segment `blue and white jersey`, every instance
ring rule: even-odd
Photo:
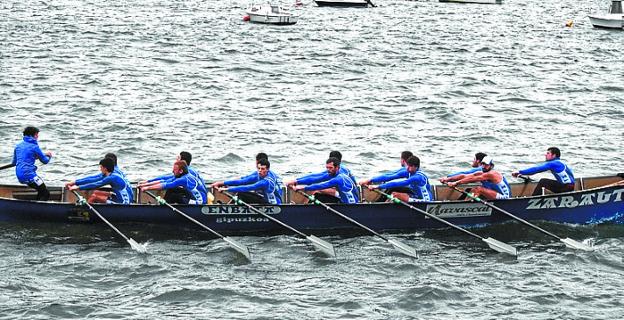
[[[133,202],[133,193],[130,184],[122,176],[117,173],[112,173],[108,176],[100,175],[101,179],[93,181],[94,176],[90,176],[83,179],[76,180],[76,184],[80,190],[92,190],[109,184],[112,190],[111,200],[116,203],[128,204]]]
[[[545,162],[540,165],[519,171],[520,174],[525,175],[530,175],[541,172],[548,171],[552,173],[559,183],[566,184],[574,184],[575,182],[574,176],[572,170],[558,158],[556,158]]]
[[[192,198],[190,203],[197,204],[207,204],[207,191],[198,179],[189,173],[176,178],[175,176],[171,179],[165,181],[161,181],[162,189],[171,189],[179,187],[183,187]]]
[[[205,190],[207,190],[205,183],[205,182],[199,173],[194,167],[188,166],[187,165],[188,172],[197,179],[202,185]],[[172,179],[176,177],[174,175],[173,173],[169,173],[169,174],[164,175],[148,180],[148,182],[151,182],[159,180],[160,181],[167,181]]]
[[[451,174],[447,175],[447,177],[452,177],[460,175],[465,175],[472,174],[476,172],[481,172],[484,170],[480,167],[475,167],[477,168],[472,168],[468,170],[456,172]]]
[[[296,180],[298,184],[311,184],[326,181],[333,178],[327,171],[317,173],[309,174],[297,179]],[[348,176],[352,180],[354,184],[358,184],[357,183],[356,179],[349,169],[348,169],[340,165],[339,172]]]
[[[376,184],[382,183],[393,180],[400,179],[405,179],[409,177],[409,173],[406,167],[401,167],[401,168],[393,172],[386,174],[384,174],[371,178],[371,183]]]
[[[239,179],[233,179],[224,181],[224,185],[229,186],[237,186],[254,184],[262,180],[262,179],[257,171],[255,171],[246,176],[242,177]],[[275,182],[276,186],[274,190],[274,197],[279,199],[280,203],[283,196],[283,183],[281,177],[273,172],[272,170],[269,170],[267,176],[271,178]]]
[[[428,178],[422,171],[418,170],[415,173],[411,174],[406,170],[409,176],[405,179],[388,182],[380,185],[379,186],[380,189],[385,189],[397,187],[407,187],[411,190],[410,194],[410,198],[418,199],[421,201],[435,201],[434,196],[432,188],[429,182]]]
[[[255,183],[246,185],[229,187],[227,191],[236,192],[260,192],[266,201],[271,204],[282,204],[281,196],[281,192],[279,182],[275,179],[276,175],[269,171],[266,177],[260,179]]]
[[[337,191],[342,203],[355,203],[359,202],[359,191],[357,186],[349,176],[343,173],[339,173],[334,176],[330,176],[331,178],[324,182],[305,186],[304,191],[310,191],[319,190],[331,188],[336,188]]]
[[[509,184],[504,176],[502,176],[502,180],[498,183],[496,184],[492,182],[488,181],[483,181],[481,182],[483,187],[489,189],[496,191],[497,193],[501,195],[501,197],[497,197],[497,199],[507,199],[511,197],[511,189]]]
[[[30,136],[24,136],[23,141],[15,146],[12,164],[16,166],[16,176],[20,183],[26,184],[32,182],[36,176],[37,178],[35,162],[38,158],[43,164],[47,164],[50,160],[50,158],[46,156],[40,148],[36,139]]]

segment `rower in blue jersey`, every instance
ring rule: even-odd
[[[199,181],[201,185],[201,189],[208,191],[204,180],[196,169],[190,165],[192,158],[191,153],[182,150],[176,158],[176,162],[182,160],[186,162],[187,166],[188,173],[194,177]],[[167,199],[174,201],[181,201],[186,198],[188,198],[187,191],[184,187],[179,187],[177,188],[173,188],[167,189],[165,194],[164,199],[169,202]],[[147,183],[151,183],[157,181],[168,181],[176,178],[172,172],[168,174],[162,175],[145,181],[141,181],[140,184],[143,185]],[[207,193],[209,199],[213,196]]]
[[[450,187],[454,187],[463,184],[478,182],[481,182],[482,185],[472,189],[472,194],[477,197],[491,200],[496,199],[507,199],[511,197],[511,189],[505,177],[500,173],[494,169],[494,164],[493,159],[489,156],[485,156],[481,162],[482,171],[466,175],[462,174],[450,177],[442,178],[441,177],[440,182],[445,183]]]
[[[249,174],[238,179],[234,179],[214,182],[210,187],[219,188],[223,186],[236,187],[227,189],[233,192],[237,192],[237,196],[243,201],[247,203],[264,203],[281,204],[283,196],[283,185],[281,177],[275,173],[270,168],[270,163],[266,153],[261,152],[256,155],[256,166],[257,170]],[[266,176],[263,176],[264,169],[259,166],[261,162],[266,169]],[[271,194],[266,192],[271,190]]]
[[[480,164],[483,159],[483,158],[488,155],[482,152],[477,152],[474,156],[474,157],[471,163],[471,169],[461,171],[449,174],[447,177],[451,177],[456,176],[462,174],[466,175],[469,174],[482,171]]]
[[[405,179],[409,177],[409,174],[407,170],[407,160],[414,154],[409,151],[403,151],[400,156],[400,162],[401,168],[389,173],[376,176],[372,178],[360,182],[360,186],[361,185],[365,187],[371,184],[378,184],[398,179]],[[390,194],[394,192],[406,193],[410,193],[412,191],[407,187],[394,187],[386,190],[385,192]],[[378,195],[375,199],[371,199],[371,202],[382,202],[387,200],[387,197],[383,195]]]
[[[131,185],[126,176],[117,165],[117,156],[113,153],[107,153],[103,158],[108,158],[112,160],[114,164],[114,168],[113,173],[120,175],[125,181],[127,186],[127,192],[131,194],[133,193]],[[75,184],[78,180],[81,185],[91,183],[102,180],[106,177],[101,171],[100,173],[67,183],[65,187],[69,187]],[[104,201],[110,197],[111,193],[107,191],[99,190],[93,190],[91,196],[102,201]]]
[[[542,188],[549,190],[554,193],[558,193],[574,191],[575,187],[575,180],[572,170],[564,163],[560,160],[561,152],[557,147],[551,147],[547,149],[545,156],[546,162],[534,167],[518,171],[512,173],[512,176],[516,177],[519,175],[532,175],[540,172],[549,171],[553,174],[556,180],[548,179],[544,178],[540,179],[532,195],[542,195]]]
[[[182,192],[170,193],[165,195],[165,201],[169,203],[188,204],[207,204],[207,191],[201,181],[191,174],[189,173],[186,161],[182,160],[177,160],[173,166],[173,177],[160,180],[156,180],[151,182],[142,182],[138,184],[141,191],[154,190],[169,190],[178,188],[184,191]]]
[[[357,186],[357,181],[355,177],[349,169],[345,167],[342,163],[342,154],[338,151],[331,151],[328,158],[337,158],[340,163],[340,173],[347,175]],[[326,181],[332,178],[327,174],[327,171],[317,173],[309,174],[303,177],[299,178],[304,180],[310,183],[316,183]]]
[[[266,158],[262,158],[257,161],[257,178],[246,180],[250,182],[242,180],[227,180],[222,184],[227,187],[220,187],[218,191],[228,191],[237,193],[238,198],[246,203],[263,204],[280,204],[282,203],[280,186],[276,178],[276,175],[270,171],[270,161]]]
[[[111,186],[112,192],[106,192],[99,190],[100,192],[93,192],[90,196],[88,200],[91,203],[113,203],[128,204],[133,202],[133,193],[130,185],[125,178],[118,173],[114,172],[115,165],[113,160],[110,158],[104,158],[99,162],[101,174],[91,176],[73,181],[66,184],[69,190],[92,190],[107,185]],[[98,177],[100,179],[94,179],[94,177]]]
[[[327,175],[330,179],[322,179],[323,182],[317,183],[313,182],[318,178],[314,179],[303,177],[290,182],[289,185],[293,190],[316,191],[321,191],[314,194],[318,201],[333,203],[337,202],[348,203],[355,203],[359,202],[359,191],[356,184],[351,177],[344,173],[340,172],[340,162],[336,157],[331,157],[326,162]]]
[[[34,162],[38,159],[42,164],[48,164],[52,157],[52,152],[43,152],[38,145],[39,129],[35,127],[26,127],[23,132],[23,141],[16,145],[11,165],[16,167],[16,176],[19,182],[27,185],[31,188],[37,190],[37,195],[36,200],[43,201],[49,200],[50,194],[42,178],[37,173],[37,167]]]
[[[408,157],[405,173],[401,179],[398,179],[378,185],[369,185],[368,188],[372,190],[377,189],[386,189],[400,187],[405,187],[409,188],[409,192],[392,192],[392,196],[406,202],[431,201],[435,200],[432,188],[427,177],[420,169],[420,162],[419,158],[415,156]]]

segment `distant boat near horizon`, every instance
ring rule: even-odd
[[[461,3],[480,4],[502,4],[502,0],[439,0],[439,2],[457,3]]]
[[[314,0],[315,3],[320,7],[366,7],[368,6],[370,1],[368,0]]]
[[[249,7],[246,12],[247,15],[244,18],[245,21],[249,21],[255,23],[269,24],[276,25],[292,25],[298,22],[299,16],[292,13],[286,9],[278,5],[267,3],[261,4],[254,4]]]
[[[611,4],[609,9],[609,13],[600,15],[590,15],[588,16],[592,25],[596,28],[619,29],[624,29],[624,14],[622,10],[622,0],[613,0]]]

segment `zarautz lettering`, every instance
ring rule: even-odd
[[[604,204],[610,202],[621,202],[624,193],[624,189],[619,189],[612,192],[603,191],[583,194],[579,196],[557,196],[545,198],[530,199],[528,200],[529,204],[526,208],[528,210],[543,209],[566,208],[572,208],[597,204]]]

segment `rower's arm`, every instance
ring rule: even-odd
[[[251,184],[257,182],[258,176],[257,172],[254,172],[250,174],[239,179],[224,180],[224,184],[227,186],[235,186]]]
[[[379,175],[370,179],[371,183],[376,184],[397,179],[404,178],[406,177],[407,170],[403,168],[402,168],[391,173]]]
[[[477,172],[469,175],[464,175],[461,179],[455,180],[458,184],[464,184],[483,181],[487,180],[488,174],[485,174],[481,172]]]
[[[548,161],[536,166],[518,171],[520,174],[525,175],[531,175],[549,170],[551,170],[552,166],[555,163],[552,161]]]
[[[329,175],[326,171],[324,172],[316,173],[307,175],[296,179],[297,184],[301,184],[306,185],[312,184],[324,181],[329,180]]]
[[[240,186],[230,187],[226,190],[233,192],[247,192],[264,189],[268,181],[264,179],[262,179],[253,184]]]
[[[304,187],[304,191],[309,191],[320,190],[335,187],[338,185],[339,177],[334,178],[321,183],[315,184],[311,184]]]

